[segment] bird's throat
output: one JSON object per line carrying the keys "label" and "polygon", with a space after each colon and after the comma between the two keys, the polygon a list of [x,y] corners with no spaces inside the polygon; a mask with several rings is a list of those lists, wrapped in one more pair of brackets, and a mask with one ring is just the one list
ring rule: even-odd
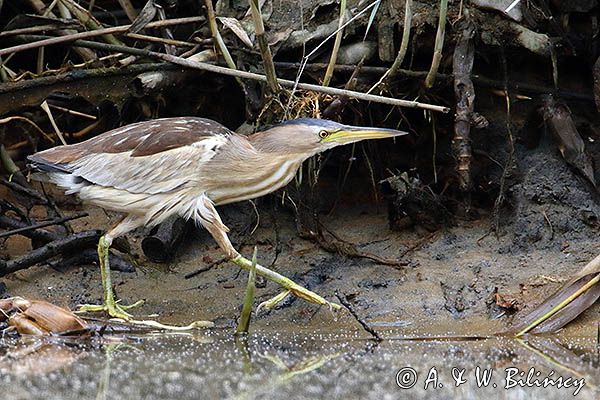
{"label": "bird's throat", "polygon": [[247,171],[240,170],[231,180],[228,185],[215,188],[207,193],[216,205],[222,205],[257,198],[280,189],[289,183],[294,177],[305,158],[304,156],[290,157],[272,157],[272,153],[270,158],[254,162],[250,162],[246,165]]}

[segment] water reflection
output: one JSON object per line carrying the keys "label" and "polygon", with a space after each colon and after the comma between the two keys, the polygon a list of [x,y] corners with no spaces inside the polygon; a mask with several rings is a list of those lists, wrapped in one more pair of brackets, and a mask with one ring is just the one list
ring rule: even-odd
{"label": "water reflection", "polygon": [[[577,388],[574,383],[582,379],[585,384],[575,398],[594,399],[599,397],[598,387],[599,365],[596,338],[558,339],[551,337],[529,337],[528,341],[494,338],[475,340],[385,340],[379,343],[368,340],[356,340],[353,335],[254,334],[246,338],[237,338],[227,333],[214,331],[205,333],[107,337],[78,341],[56,339],[0,339],[0,393],[3,399],[41,398],[48,399],[70,399],[159,398],[164,399],[231,398],[239,399],[268,398],[354,398],[479,399],[487,397],[494,399],[559,399],[572,396]],[[538,387],[535,382],[548,377],[572,378],[569,385]],[[515,386],[505,389],[508,370],[523,372],[523,376],[513,375]],[[489,370],[489,382],[478,381]],[[414,377],[414,385],[404,390],[398,386],[410,386]]]}

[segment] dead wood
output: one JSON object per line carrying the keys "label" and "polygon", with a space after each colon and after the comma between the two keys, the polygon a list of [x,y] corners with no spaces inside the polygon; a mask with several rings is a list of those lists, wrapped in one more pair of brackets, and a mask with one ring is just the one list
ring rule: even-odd
{"label": "dead wood", "polygon": [[[77,252],[71,256],[67,255],[56,260],[52,260],[48,262],[48,266],[56,270],[61,271],[75,267],[80,267],[84,265],[93,265],[98,264],[98,255],[95,248],[88,248]],[[109,253],[110,270],[128,273],[136,272],[135,266],[124,258],[114,252]]]}
{"label": "dead wood", "polygon": [[142,240],[142,249],[144,253],[151,261],[163,263],[169,261],[174,255],[179,245],[186,234],[189,230],[189,226],[183,218],[176,216],[168,219],[153,229],[151,233]]}
{"label": "dead wood", "polygon": [[62,224],[65,222],[77,219],[88,216],[88,212],[84,212],[73,215],[49,221],[43,222],[28,226],[18,228],[4,232],[0,232],[0,238],[6,237],[17,234],[23,234],[44,227]]}
{"label": "dead wood", "polygon": [[31,225],[27,224],[27,223],[4,215],[0,215],[0,228],[6,229],[17,230],[22,230],[18,233],[33,240],[43,243],[45,243],[59,239],[62,235],[43,229],[31,229]]}
{"label": "dead wood", "polygon": [[454,135],[452,143],[452,147],[457,163],[456,167],[459,178],[459,187],[464,192],[468,192],[472,189],[471,170],[472,154],[470,132],[472,116],[474,109],[475,91],[471,76],[474,60],[474,49],[473,38],[475,34],[475,26],[468,17],[464,22],[461,35],[455,48],[453,60],[454,88],[456,100],[456,108],[454,128]]}
{"label": "dead wood", "polygon": [[101,230],[90,230],[81,232],[50,242],[43,246],[34,250],[27,254],[12,260],[0,260],[0,277],[27,268],[61,254],[72,253],[86,247],[93,246],[97,243],[102,234]]}

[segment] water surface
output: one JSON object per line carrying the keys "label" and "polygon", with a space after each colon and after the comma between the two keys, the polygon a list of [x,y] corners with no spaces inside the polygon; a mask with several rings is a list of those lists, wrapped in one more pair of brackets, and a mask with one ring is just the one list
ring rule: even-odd
{"label": "water surface", "polygon": [[[561,339],[538,337],[527,342],[501,338],[408,340],[404,338],[376,341],[358,338],[358,334],[252,334],[244,341],[222,330],[189,334],[129,335],[78,340],[2,339],[0,343],[0,394],[2,399],[184,399],[216,398],[239,399],[307,399],[311,398],[346,399],[454,399],[563,399],[567,398],[598,399],[597,389],[599,365],[596,338]],[[548,375],[555,380],[561,377],[569,387],[537,387]],[[477,382],[477,376],[481,379],[492,371],[489,382]],[[532,369],[530,380],[518,373],[527,374]]]}

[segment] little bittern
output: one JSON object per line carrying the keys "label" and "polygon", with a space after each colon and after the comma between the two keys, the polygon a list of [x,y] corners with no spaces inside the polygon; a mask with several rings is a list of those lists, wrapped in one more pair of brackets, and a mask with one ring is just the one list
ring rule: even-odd
{"label": "little bittern", "polygon": [[[70,194],[76,193],[85,202],[125,214],[125,218],[100,239],[98,249],[104,294],[104,305],[82,305],[82,311],[105,311],[113,317],[128,319],[127,309],[131,307],[118,304],[114,297],[108,263],[108,249],[115,238],[139,227],[156,225],[175,214],[194,220],[208,230],[231,261],[243,268],[249,269],[253,264],[234,249],[227,235],[228,229],[223,223],[214,206],[256,198],[272,192],[286,185],[295,175],[303,161],[314,155],[337,146],[366,139],[389,138],[406,134],[406,132],[382,128],[355,127],[318,119],[295,119],[249,136],[242,136],[209,119],[182,117],[161,119],[137,123],[118,128],[77,144],[61,146],[37,153],[29,157],[34,169],[45,173],[49,179]],[[257,264],[256,272],[284,287],[284,291],[318,304],[331,304],[321,297],[277,273]]]}

